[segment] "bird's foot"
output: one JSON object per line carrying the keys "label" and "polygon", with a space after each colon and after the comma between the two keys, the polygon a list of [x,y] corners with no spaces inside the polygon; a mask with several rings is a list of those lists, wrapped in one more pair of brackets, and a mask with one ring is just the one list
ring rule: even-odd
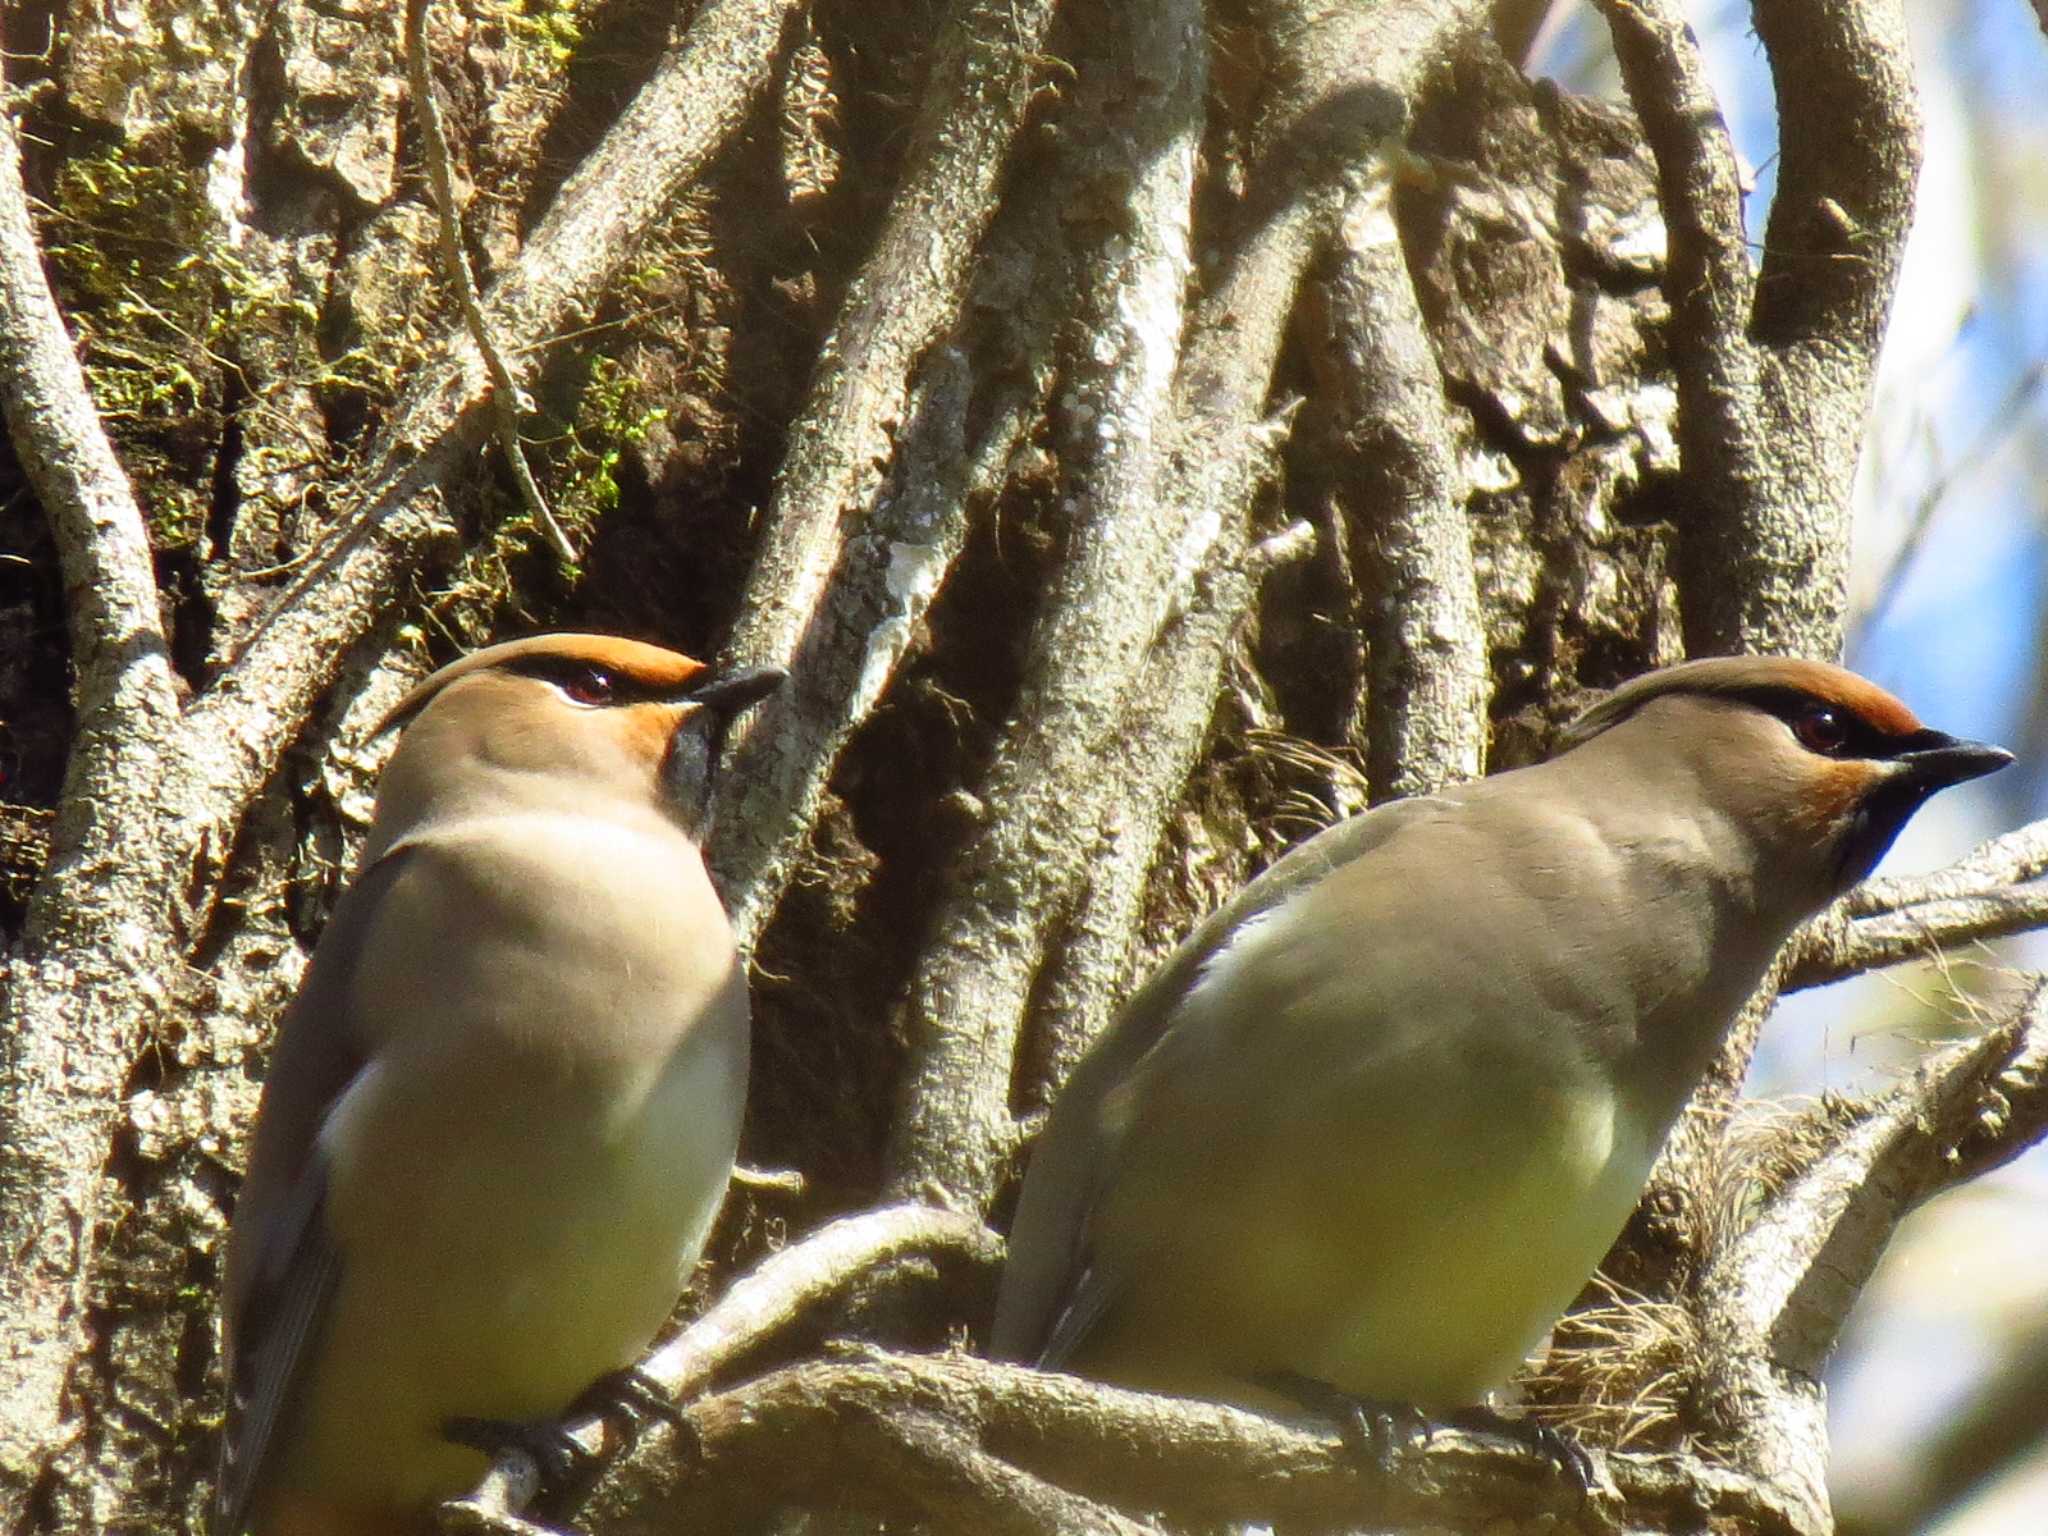
{"label": "bird's foot", "polygon": [[1590,1455],[1574,1438],[1541,1421],[1507,1415],[1484,1405],[1458,1408],[1433,1419],[1415,1405],[1361,1397],[1295,1371],[1281,1371],[1260,1375],[1255,1383],[1335,1423],[1348,1448],[1380,1476],[1389,1475],[1396,1453],[1428,1441],[1438,1430],[1450,1428],[1504,1440],[1550,1463],[1583,1502],[1595,1484],[1596,1472]]}
{"label": "bird's foot", "polygon": [[633,1439],[648,1421],[658,1421],[671,1427],[686,1447],[695,1447],[698,1439],[695,1425],[669,1391],[635,1365],[602,1375],[579,1395],[570,1409],[570,1416],[593,1415],[618,1423],[628,1440]]}
{"label": "bird's foot", "polygon": [[539,1470],[545,1499],[566,1496],[604,1460],[602,1453],[583,1444],[566,1426],[578,1420],[595,1417],[617,1426],[625,1439],[632,1440],[647,1421],[658,1420],[671,1425],[691,1452],[698,1445],[695,1427],[671,1395],[658,1383],[634,1366],[602,1375],[574,1399],[560,1419],[524,1421],[463,1416],[447,1419],[443,1425],[444,1438],[494,1457],[511,1449],[525,1454]]}
{"label": "bird's foot", "polygon": [[1261,1374],[1254,1383],[1334,1423],[1347,1448],[1379,1477],[1390,1477],[1397,1454],[1426,1441],[1431,1428],[1430,1420],[1415,1405],[1358,1396],[1299,1372],[1286,1370]]}
{"label": "bird's foot", "polygon": [[477,1450],[494,1458],[510,1450],[525,1454],[539,1471],[543,1489],[551,1492],[565,1488],[596,1465],[600,1458],[571,1435],[560,1420],[509,1420],[457,1415],[442,1422],[442,1434],[448,1441]]}
{"label": "bird's foot", "polygon": [[1590,1454],[1575,1438],[1554,1427],[1534,1419],[1507,1415],[1484,1405],[1474,1405],[1443,1414],[1440,1423],[1449,1427],[1503,1439],[1549,1462],[1583,1500],[1594,1486],[1596,1473]]}

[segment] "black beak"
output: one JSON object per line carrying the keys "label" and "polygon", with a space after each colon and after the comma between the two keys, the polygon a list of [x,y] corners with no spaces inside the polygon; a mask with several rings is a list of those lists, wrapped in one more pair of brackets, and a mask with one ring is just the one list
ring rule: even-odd
{"label": "black beak", "polygon": [[1907,748],[1897,754],[1896,760],[1907,768],[1915,784],[1929,793],[1997,771],[2014,761],[2014,754],[1998,746],[1953,737],[1928,729],[1911,738]]}
{"label": "black beak", "polygon": [[759,666],[740,669],[714,679],[691,691],[687,696],[689,702],[729,719],[764,699],[784,682],[787,670],[778,666]]}

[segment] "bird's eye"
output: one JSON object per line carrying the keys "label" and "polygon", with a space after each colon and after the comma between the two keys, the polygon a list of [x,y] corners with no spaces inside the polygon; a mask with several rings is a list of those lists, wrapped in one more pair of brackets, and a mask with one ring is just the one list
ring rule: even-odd
{"label": "bird's eye", "polygon": [[1838,755],[1847,744],[1850,733],[1847,723],[1836,709],[1822,704],[1812,704],[1802,709],[1790,722],[1796,739],[1808,750],[1823,755]]}
{"label": "bird's eye", "polygon": [[596,707],[611,703],[615,695],[614,681],[610,673],[598,667],[585,667],[569,671],[560,678],[558,685],[570,700],[579,704]]}

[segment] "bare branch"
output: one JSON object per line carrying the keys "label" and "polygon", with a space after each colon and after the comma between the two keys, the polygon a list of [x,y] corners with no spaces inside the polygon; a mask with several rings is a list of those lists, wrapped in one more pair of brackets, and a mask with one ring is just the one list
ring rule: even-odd
{"label": "bare branch", "polygon": [[[992,490],[1026,421],[1022,409],[1001,409],[970,455],[965,439],[966,385],[959,359],[938,358],[919,381],[923,361],[959,320],[976,253],[996,207],[995,188],[1032,96],[1053,0],[960,0],[933,57],[905,175],[871,257],[850,287],[798,417],[727,651],[737,661],[786,663],[792,678],[750,721],[732,779],[744,799],[721,822],[713,860],[726,882],[742,944],[759,934],[816,822],[823,786],[840,748],[877,702],[908,646],[913,626],[943,584],[965,540],[966,497]],[[897,499],[886,509],[873,503],[900,454]]]}
{"label": "bare branch", "polygon": [[1334,496],[1366,575],[1363,614],[1369,646],[1366,766],[1374,801],[1421,793],[1480,773],[1487,744],[1489,672],[1461,471],[1446,410],[1441,373],[1407,270],[1389,200],[1390,183],[1383,181],[1354,200],[1339,225],[1336,256],[1320,289],[1317,359],[1333,423],[1338,474]]}
{"label": "bare branch", "polygon": [[145,519],[106,435],[45,276],[22,181],[20,151],[13,118],[0,122],[0,395],[12,441],[49,521],[65,576],[78,731],[67,773],[63,814],[53,831],[53,861],[31,924],[31,935],[52,925],[60,908],[84,897],[73,878],[80,863],[122,851],[93,832],[105,819],[93,813],[102,786],[114,780],[149,782],[179,711]]}
{"label": "bare branch", "polygon": [[1801,381],[1842,390],[1854,409],[1829,437],[1850,428],[1846,444],[1826,439],[1811,445],[1830,457],[1847,454],[1846,472],[1853,473],[1872,367],[1886,327],[1913,207],[1921,154],[1921,126],[1903,6],[1891,0],[1844,6],[1825,0],[1760,0],[1753,17],[1770,61],[1781,127],[1778,175],[1757,284],[1753,334],[1789,368],[1788,384]]}
{"label": "bare branch", "polygon": [[[736,1282],[706,1312],[642,1362],[639,1372],[649,1384],[685,1402],[703,1391],[711,1381],[774,1338],[819,1315],[850,1288],[885,1265],[913,1256],[992,1269],[1001,1263],[1001,1240],[972,1218],[914,1203],[876,1209],[828,1224],[791,1247],[774,1254]],[[537,1470],[521,1452],[503,1455],[477,1490],[460,1503],[479,1512],[523,1510],[537,1491]],[[602,1507],[624,1509],[637,1503],[646,1476],[631,1465],[616,1470],[610,1486],[601,1492]],[[565,1426],[567,1434],[588,1452],[602,1455],[609,1447],[610,1427],[601,1418],[589,1417]],[[635,1465],[660,1454],[658,1430],[633,1455]]]}
{"label": "bare branch", "polygon": [[792,1366],[690,1405],[702,1459],[687,1475],[627,1513],[621,1532],[719,1528],[748,1508],[856,1493],[878,1511],[932,1509],[919,1485],[932,1475],[929,1463],[905,1465],[898,1424],[907,1417],[941,1455],[961,1456],[964,1474],[992,1456],[1027,1474],[1027,1498],[1050,1486],[1087,1503],[1061,1505],[1069,1530],[1128,1529],[1117,1521],[1141,1510],[1179,1528],[1267,1521],[1301,1533],[1420,1527],[1498,1531],[1620,1530],[1624,1520],[1716,1519],[1772,1536],[1820,1536],[1752,1483],[1685,1459],[1619,1455],[1596,1456],[1604,1476],[1594,1498],[1583,1502],[1541,1458],[1480,1436],[1447,1430],[1399,1453],[1393,1477],[1381,1479],[1334,1434],[1218,1404],[1139,1393],[965,1356],[912,1356],[862,1351],[850,1359]]}
{"label": "bare branch", "polygon": [[1673,312],[1685,498],[1678,569],[1689,650],[1837,654],[1846,610],[1849,497],[1874,368],[1908,226],[1918,163],[1918,126],[1899,8],[1887,0],[1845,8],[1816,0],[1778,0],[1757,7],[1757,27],[1769,51],[1778,94],[1784,160],[1761,272],[1752,284],[1744,259],[1741,192],[1730,147],[1688,31],[1667,0],[1606,0],[1630,98],[1656,154],[1671,244],[1665,287]]}
{"label": "bare branch", "polygon": [[[1244,528],[1227,524],[1197,580],[1196,596],[1141,669],[1121,738],[1131,766],[1112,797],[1097,808],[1103,831],[1040,999],[1047,1035],[1038,1066],[1047,1084],[1062,1084],[1123,999],[1148,879],[1166,823],[1199,759],[1233,648],[1266,574],[1279,562],[1313,549],[1313,529],[1297,524],[1246,551]],[[1214,487],[1215,506],[1248,505],[1259,484],[1274,472],[1284,424],[1276,421],[1215,462],[1230,478]]]}
{"label": "bare branch", "polygon": [[1054,7],[1048,0],[1015,4],[960,0],[930,66],[904,181],[868,263],[852,285],[824,350],[806,403],[791,430],[792,443],[729,648],[735,657],[748,662],[790,660],[834,565],[842,520],[857,517],[883,478],[917,358],[954,324],[970,274],[971,258],[995,206],[993,194],[1043,56],[1039,52]]}
{"label": "bare branch", "polygon": [[1900,1220],[1927,1197],[2003,1163],[2048,1133],[2048,985],[2037,979],[2025,1000],[1981,1035],[1938,1053],[1896,1087],[1875,1099],[1852,1103],[1829,1102],[1772,1136],[1766,1144],[1770,1161],[1798,1169],[1772,1192],[1754,1220],[1722,1247],[1708,1284],[1725,1305],[1735,1307],[1786,1368],[1813,1373],[1823,1363],[1852,1304]]}
{"label": "bare branch", "polygon": [[943,1257],[950,1262],[993,1270],[1002,1260],[1002,1241],[975,1218],[908,1202],[872,1210],[831,1223],[764,1261],[755,1271],[735,1283],[708,1312],[648,1358],[642,1373],[679,1399],[701,1391],[719,1371],[840,1296],[854,1282],[884,1265],[908,1256]]}
{"label": "bare branch", "polygon": [[1944,1052],[1884,1097],[1857,1106],[1827,1105],[1773,1140],[1773,1159],[1799,1167],[1748,1222],[1720,1245],[1698,1288],[1704,1352],[1695,1392],[1698,1411],[1717,1427],[1730,1460],[1822,1512],[1826,1510],[1824,1404],[1815,1382],[1845,1318],[1903,1215],[1929,1195],[2012,1157],[2048,1133],[2048,987],[2037,982],[2026,1002],[1979,1038]]}
{"label": "bare branch", "polygon": [[0,1432],[0,1524],[13,1525],[43,1456],[61,1432],[67,1374],[85,1339],[83,1293],[100,1207],[99,1174],[137,1019],[100,1006],[94,990],[104,980],[160,992],[178,961],[167,923],[146,927],[137,920],[168,871],[157,848],[130,843],[125,812],[154,804],[165,745],[177,726],[178,706],[144,519],[101,425],[45,277],[28,212],[15,121],[0,113],[0,390],[12,441],[49,520],[65,574],[78,719],[47,869],[32,895],[25,949],[0,969],[0,1099],[8,1122],[0,1147]]}
{"label": "bare branch", "polygon": [[1847,916],[1858,917],[1892,913],[1923,903],[1982,895],[2048,874],[2048,818],[1987,840],[1962,858],[1938,871],[1923,875],[1880,878],[1864,882],[1844,900]]}
{"label": "bare branch", "polygon": [[0,127],[0,394],[13,444],[51,524],[67,583],[77,706],[88,738],[110,751],[109,729],[116,726],[153,738],[177,711],[145,521],[105,432],[45,275],[22,181],[20,146],[10,115]]}
{"label": "bare branch", "polygon": [[[1023,1019],[1036,987],[1044,991],[1055,1073],[1104,1022],[1128,968],[1131,921],[1171,796],[1153,791],[1181,781],[1208,722],[1217,679],[1208,638],[1175,652],[1194,572],[1237,569],[1249,539],[1249,507],[1285,417],[1269,418],[1265,397],[1303,271],[1349,194],[1378,170],[1373,148],[1400,123],[1400,107],[1452,35],[1478,18],[1465,10],[1419,6],[1372,13],[1303,7],[1275,20],[1291,83],[1259,124],[1261,193],[1252,226],[1186,327],[1191,349],[1175,363],[1201,85],[1201,22],[1168,5],[1138,21],[1152,39],[1137,52],[1163,84],[1142,124],[1161,139],[1126,176],[1128,223],[1115,232],[1092,345],[1097,367],[1080,366],[1075,426],[1085,435],[1068,458],[1077,523],[1068,561],[1035,631],[1017,727],[998,749],[986,802],[1001,809],[963,856],[964,877],[914,978],[905,1012],[913,1048],[891,1158],[898,1191],[933,1181],[976,1203],[987,1201],[1015,1133],[1007,1097]],[[1132,713],[1157,703],[1180,712],[1143,755],[1150,768],[1119,781],[1098,766],[1132,737]],[[1183,680],[1169,689],[1143,686],[1155,644]],[[1052,942],[1068,941],[1051,977],[1041,977]]]}
{"label": "bare branch", "polygon": [[[442,339],[440,363],[430,367],[384,438],[376,465],[360,480],[358,510],[281,600],[216,685],[195,706],[180,790],[224,819],[251,797],[354,645],[384,616],[386,598],[426,554],[444,527],[437,508],[438,486],[479,448],[490,430],[489,376],[467,333],[457,328]],[[775,69],[778,36],[795,0],[709,0],[681,41],[588,158],[564,184],[543,222],[485,299],[488,327],[510,357],[537,352],[576,325],[634,254],[642,239],[672,212],[675,192],[693,182],[738,128]]]}
{"label": "bare branch", "polygon": [[1079,1497],[989,1454],[946,1417],[914,1411],[876,1415],[864,1424],[877,1448],[883,1451],[882,1467],[923,1515],[947,1529],[985,1531],[997,1536],[1070,1536],[1079,1532],[1098,1532],[1105,1536],[1165,1536],[1159,1526]]}
{"label": "bare branch", "polygon": [[911,1048],[891,1150],[892,1188],[908,1194],[933,1181],[977,1205],[988,1198],[1012,1134],[1007,1098],[1010,1065],[1026,999],[1084,862],[1096,854],[1094,806],[1075,797],[1107,782],[1099,763],[1115,737],[1134,672],[1174,593],[1160,590],[1192,574],[1173,557],[1195,510],[1175,501],[1155,506],[1152,466],[1162,449],[1190,273],[1189,219],[1206,78],[1200,9],[1181,0],[1157,0],[1121,11],[1118,24],[1092,29],[1078,68],[1120,78],[1141,65],[1158,88],[1135,104],[1105,106],[1102,120],[1072,124],[1075,185],[1119,187],[1122,200],[1083,262],[1089,351],[1071,360],[1068,477],[1059,494],[1076,519],[1069,553],[1034,631],[1023,688],[982,797],[996,812],[963,853],[960,878],[913,978],[904,1012]]}
{"label": "bare branch", "polygon": [[2048,926],[2048,884],[2034,884],[2019,888],[1917,904],[1897,913],[1826,924],[1826,914],[1802,933],[1785,985],[1787,991],[1825,984],[1879,968],[1931,957],[1958,946],[2014,935]]}
{"label": "bare branch", "polygon": [[[1625,85],[1656,158],[1667,237],[1667,289],[1672,299],[1674,337],[1692,369],[1711,367],[1713,358],[1724,353],[1740,367],[1752,362],[1746,338],[1755,285],[1744,232],[1743,189],[1732,143],[1689,24],[1667,0],[1605,0],[1602,8],[1608,20]],[[1754,377],[1740,376],[1720,382],[1737,391],[1754,387]]]}
{"label": "bare branch", "polygon": [[518,414],[534,409],[531,401],[514,376],[490,329],[463,242],[450,169],[451,158],[434,90],[425,33],[426,0],[407,0],[404,27],[406,52],[415,116],[421,135],[423,160],[436,209],[441,257],[471,339],[485,365],[491,381],[490,401],[494,432],[524,504],[559,559],[573,565],[578,555],[535,482],[519,436]]}
{"label": "bare branch", "polygon": [[798,647],[788,681],[752,726],[722,780],[710,857],[726,891],[735,931],[743,948],[751,946],[779,902],[799,850],[815,828],[830,770],[847,742],[880,702],[966,542],[971,508],[988,503],[999,490],[1017,446],[1043,407],[1050,370],[1028,367],[992,410],[982,412],[982,431],[968,441],[971,384],[965,356],[948,344],[927,352],[911,395],[912,420],[903,435],[895,493],[878,503],[840,548],[836,566]]}
{"label": "bare branch", "polygon": [[[1854,617],[1853,636],[1867,635],[1887,616],[1911,573],[1940,512],[1959,489],[1970,484],[1996,455],[2022,434],[2031,417],[2037,397],[2048,391],[2048,359],[2028,366],[2012,384],[2002,400],[1984,411],[1984,425],[1961,451],[1943,463],[1936,478],[1921,490],[1908,514],[1905,531],[1887,555],[1882,571],[1868,586],[1869,595]],[[1853,641],[1848,648],[1853,653],[1858,647]]]}
{"label": "bare branch", "polygon": [[1821,985],[1861,972],[1926,957],[1943,949],[2028,931],[2048,923],[2048,888],[2027,884],[2048,872],[2048,821],[2039,821],[1987,841],[1960,860],[1930,874],[1869,880],[1810,922],[1791,944],[1786,967],[1786,991]]}

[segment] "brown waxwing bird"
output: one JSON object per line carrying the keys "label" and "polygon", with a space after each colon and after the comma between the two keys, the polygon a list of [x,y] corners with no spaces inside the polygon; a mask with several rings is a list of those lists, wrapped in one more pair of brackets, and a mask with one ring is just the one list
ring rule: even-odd
{"label": "brown waxwing bird", "polygon": [[447,1420],[535,1421],[559,1414],[596,1379],[632,1366],[673,1307],[704,1242],[732,1171],[749,1067],[748,993],[730,929],[699,852],[714,769],[730,719],[781,681],[769,668],[716,677],[692,659],[638,641],[557,633],[490,647],[433,673],[386,717],[404,730],[382,779],[361,872],[339,902],[280,1029],[227,1242],[224,1330],[230,1399],[213,1526],[222,1536],[429,1530],[432,1504],[476,1482],[488,1458],[443,1437]]}
{"label": "brown waxwing bird", "polygon": [[1312,1384],[1355,1401],[1454,1411],[1501,1385],[1551,1328],[1623,1228],[1675,1119],[1777,951],[1798,924],[1865,876],[1930,794],[2011,762],[2009,752],[1927,730],[1903,704],[1853,673],[1809,661],[1729,657],[1680,665],[1627,683],[1574,722],[1549,762],[1382,807],[1326,830],[1283,858],[1193,931],[1081,1061],[1052,1109],[1020,1193],[993,1327],[991,1352],[1141,1388],[1270,1407],[1275,1383]]}

